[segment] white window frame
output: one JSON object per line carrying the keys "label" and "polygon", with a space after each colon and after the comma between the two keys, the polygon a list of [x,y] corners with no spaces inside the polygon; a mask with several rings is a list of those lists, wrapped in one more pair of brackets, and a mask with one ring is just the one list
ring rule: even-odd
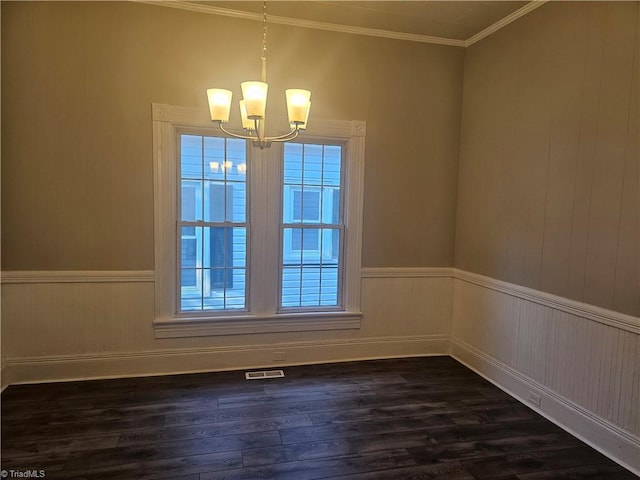
{"label": "white window frame", "polygon": [[[342,252],[343,257],[342,310],[278,312],[279,275],[282,246],[280,237],[282,188],[282,144],[276,143],[267,149],[249,148],[248,162],[252,170],[247,187],[252,193],[249,197],[250,225],[251,233],[248,249],[248,273],[247,311],[236,312],[230,311],[178,312],[176,289],[180,288],[176,273],[178,256],[176,230],[178,199],[177,177],[179,164],[178,151],[178,132],[186,130],[219,137],[219,132],[211,123],[208,110],[159,104],[152,104],[153,135],[155,266],[155,312],[153,324],[156,338],[189,337],[197,336],[323,330],[359,329],[362,316],[360,304],[362,221],[366,123],[362,121],[312,120],[302,138],[306,143],[341,142],[345,150],[343,199],[345,203],[344,216],[345,232]],[[272,123],[286,125],[286,120],[274,119]]]}

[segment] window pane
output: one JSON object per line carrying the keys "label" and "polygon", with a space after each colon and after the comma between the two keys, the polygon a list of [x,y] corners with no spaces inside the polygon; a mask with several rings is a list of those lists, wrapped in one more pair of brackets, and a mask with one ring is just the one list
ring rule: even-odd
{"label": "window pane", "polygon": [[204,268],[223,268],[244,267],[246,263],[246,228],[242,227],[204,227]]}
{"label": "window pane", "polygon": [[225,210],[227,201],[231,201],[230,196],[224,193],[228,193],[224,182],[205,182],[205,212],[204,221],[211,222],[225,222]]}
{"label": "window pane", "polygon": [[201,198],[199,194],[201,183],[193,180],[182,180],[181,199],[181,220],[186,221],[196,221],[201,203]]}
{"label": "window pane", "polygon": [[333,267],[325,268],[322,268],[321,275],[320,301],[320,305],[329,305],[333,306],[338,304],[338,267]]}
{"label": "window pane", "polygon": [[302,222],[319,223],[320,221],[320,191],[317,190],[313,191],[304,190],[294,192],[294,221],[302,220]]}
{"label": "window pane", "polygon": [[320,246],[319,229],[292,229],[292,250],[298,250],[311,251],[316,252],[317,256]]}
{"label": "window pane", "polygon": [[199,225],[180,225],[181,247],[179,266],[179,274],[182,288],[180,310],[245,309],[246,304],[247,229],[245,225],[247,201],[246,180],[247,175],[246,154],[246,142],[242,140],[193,135],[181,135],[181,163],[180,167],[181,207],[181,222],[200,222]]}
{"label": "window pane", "polygon": [[205,309],[244,309],[246,306],[245,297],[246,299],[246,271],[242,269],[217,268],[203,270],[204,282],[206,286],[203,304]]}
{"label": "window pane", "polygon": [[228,288],[225,293],[225,308],[230,309],[242,309],[246,307],[245,301],[246,279],[246,271],[243,269],[227,269],[226,276],[232,278],[232,288]]}
{"label": "window pane", "polygon": [[322,181],[323,153],[323,145],[319,145],[305,144],[304,148],[303,175],[303,183],[306,185],[321,185]]}
{"label": "window pane", "polygon": [[191,178],[198,179],[202,177],[202,137],[194,135],[181,135],[181,178]]}
{"label": "window pane", "polygon": [[196,269],[189,269],[183,268],[182,273],[181,287],[197,287],[197,280]]}
{"label": "window pane", "polygon": [[340,196],[340,189],[336,187],[323,188],[322,195],[322,215],[321,217],[322,223],[331,224],[340,224],[340,205],[341,201]]}
{"label": "window pane", "polygon": [[200,310],[202,307],[201,284],[202,286],[202,270],[200,269],[183,268],[181,271],[181,293],[180,310]]}
{"label": "window pane", "polygon": [[284,183],[291,185],[302,185],[302,164],[303,144],[287,143],[284,146]]}
{"label": "window pane", "polygon": [[246,228],[238,227],[231,229],[233,230],[232,237],[232,267],[246,267],[247,247]]}
{"label": "window pane", "polygon": [[301,291],[300,287],[301,275],[301,269],[298,267],[284,267],[282,275],[282,298],[281,303],[283,307],[295,307],[300,306],[300,299]]}
{"label": "window pane", "polygon": [[225,305],[225,284],[226,280],[225,275],[225,269],[219,269],[207,269],[203,270],[203,309],[224,309]]}
{"label": "window pane", "polygon": [[184,268],[194,268],[197,266],[198,256],[198,251],[197,238],[193,235],[185,235],[184,232],[185,228],[183,228],[183,234],[181,242],[181,266]]}
{"label": "window pane", "polygon": [[225,176],[225,163],[226,159],[225,148],[225,139],[217,137],[204,137],[204,164],[203,166],[204,178],[209,179],[224,180]]}
{"label": "window pane", "polygon": [[292,222],[296,223],[301,222],[320,223],[320,190],[294,190],[292,198],[293,202],[291,206],[292,212]]}
{"label": "window pane", "polygon": [[320,229],[312,228],[303,229],[301,250],[302,250],[302,265],[317,265],[320,261]]}
{"label": "window pane", "polygon": [[334,186],[339,187],[341,183],[341,173],[342,151],[342,147],[338,145],[326,145],[324,151],[323,176],[323,185]]}
{"label": "window pane", "polygon": [[246,210],[247,200],[246,183],[238,182],[229,182],[227,186],[226,220],[229,221],[243,223],[246,221]]}
{"label": "window pane", "polygon": [[285,265],[290,264],[294,264],[299,265],[302,260],[302,229],[298,228],[285,228],[283,232],[283,260]]}
{"label": "window pane", "polygon": [[185,268],[198,267],[202,266],[202,231],[201,227],[181,227],[181,260],[180,265]]}
{"label": "window pane", "polygon": [[209,222],[231,222],[244,223],[246,219],[246,184],[239,182],[205,182],[205,210],[204,221]]}
{"label": "window pane", "polygon": [[301,295],[301,306],[315,306],[319,305],[320,289],[320,267],[303,267],[302,270]]}
{"label": "window pane", "polygon": [[227,146],[225,170],[227,181],[240,182],[246,182],[247,161],[246,156],[246,143],[244,140],[236,139],[227,139]]}

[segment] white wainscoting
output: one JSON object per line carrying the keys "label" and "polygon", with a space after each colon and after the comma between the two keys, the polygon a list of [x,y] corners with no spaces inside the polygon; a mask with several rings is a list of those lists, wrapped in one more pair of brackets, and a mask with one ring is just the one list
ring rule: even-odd
{"label": "white wainscoting", "polygon": [[[153,272],[2,272],[2,387],[12,383],[36,382],[226,370],[365,359],[449,354],[618,462],[637,473],[640,469],[640,319],[452,268],[366,268],[362,270],[362,320],[360,329],[312,332],[287,332],[257,335],[235,335],[188,338],[156,339],[153,332],[154,304]],[[540,408],[529,403],[529,391],[541,396]]]}
{"label": "white wainscoting", "polygon": [[[640,319],[463,271],[455,271],[451,350],[452,356],[487,378],[529,406],[636,473],[640,473],[640,367]],[[532,394],[541,396],[540,407],[529,400]]]}
{"label": "white wainscoting", "polygon": [[426,269],[364,269],[362,276],[362,317],[360,329],[215,336],[187,338],[156,338],[153,331],[154,303],[153,272],[2,272],[3,358],[2,386],[20,383],[226,370],[272,366],[283,352],[286,359],[277,364],[288,365],[392,357],[431,355],[447,355],[449,350],[449,330],[452,306],[452,269]]}

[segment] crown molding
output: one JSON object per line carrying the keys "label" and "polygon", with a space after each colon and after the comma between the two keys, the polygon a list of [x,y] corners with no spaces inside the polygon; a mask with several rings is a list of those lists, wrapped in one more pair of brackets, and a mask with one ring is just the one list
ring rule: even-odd
{"label": "crown molding", "polygon": [[[521,8],[493,24],[466,40],[455,39],[393,31],[321,22],[278,16],[269,16],[269,23],[321,30],[391,39],[451,46],[466,48],[497,31],[548,2],[550,0],[533,0]],[[263,14],[242,11],[195,3],[187,1],[161,0],[130,0],[136,3],[140,3],[161,6],[196,12],[262,22]]]}
{"label": "crown molding", "polygon": [[506,26],[525,15],[540,7],[550,0],[533,0],[519,9],[471,37],[464,42],[464,47],[469,47],[482,39],[492,34]]}
{"label": "crown molding", "polygon": [[[465,41],[463,40],[407,33],[329,23],[285,17],[268,15],[269,23],[336,32],[401,40],[461,47],[465,47]],[[138,0],[132,0],[137,3],[141,3],[173,8],[209,14],[262,22],[263,16],[259,14],[194,3],[186,1]]]}

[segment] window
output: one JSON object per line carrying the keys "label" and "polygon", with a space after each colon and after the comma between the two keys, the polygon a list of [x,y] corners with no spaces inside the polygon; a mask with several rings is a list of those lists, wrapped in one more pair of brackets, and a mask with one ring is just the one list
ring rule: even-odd
{"label": "window", "polygon": [[339,307],[341,303],[341,240],[344,227],[341,203],[343,150],[342,145],[289,143],[284,146],[283,213],[282,233],[283,243],[281,270],[281,308],[302,307]]}
{"label": "window", "polygon": [[318,121],[300,139],[261,150],[242,139],[224,138],[210,124],[207,111],[153,104],[154,134],[156,297],[154,326],[156,337],[165,337],[358,328],[360,324],[360,259],[364,141],[364,122]]}
{"label": "window", "polygon": [[180,290],[178,312],[246,309],[247,224],[246,145],[243,140],[189,134],[178,132],[179,153],[180,213],[176,225],[181,244],[177,275],[180,281]]}

